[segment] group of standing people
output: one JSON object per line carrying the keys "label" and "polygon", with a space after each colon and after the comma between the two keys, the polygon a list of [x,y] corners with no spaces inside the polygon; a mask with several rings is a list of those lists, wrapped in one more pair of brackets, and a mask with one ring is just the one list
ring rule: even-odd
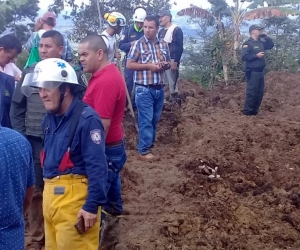
{"label": "group of standing people", "polygon": [[[74,57],[69,41],[65,36],[53,29],[57,23],[54,13],[48,12],[36,21],[35,29],[25,46],[28,50],[38,49],[40,61],[26,66],[15,88],[14,78],[0,72],[1,81],[0,118],[1,124],[0,131],[1,163],[0,187],[6,198],[0,201],[0,249],[24,250],[24,221],[23,214],[28,208],[28,218],[31,249],[113,249],[117,245],[120,232],[120,219],[123,213],[120,172],[123,168],[127,159],[125,138],[122,123],[126,106],[126,86],[130,93],[134,92],[139,124],[139,143],[138,150],[142,160],[153,160],[157,158],[150,152],[155,140],[157,125],[164,103],[164,84],[166,72],[170,71],[166,79],[170,79],[171,96],[174,103],[178,101],[177,79],[183,39],[181,29],[171,23],[172,15],[167,11],[158,16],[147,16],[144,8],[137,8],[133,17],[134,25],[124,30],[126,19],[121,13],[115,12],[104,15],[109,27],[99,35],[89,35],[80,42],[78,47],[79,64],[71,64]],[[21,44],[16,37],[9,35],[0,38],[0,66],[4,67],[14,59],[22,50]],[[121,59],[115,36],[123,31],[123,35],[119,46],[126,54],[125,80],[113,61]],[[84,73],[92,73],[91,79],[87,83]],[[163,33],[158,33],[160,24],[164,24]]]}

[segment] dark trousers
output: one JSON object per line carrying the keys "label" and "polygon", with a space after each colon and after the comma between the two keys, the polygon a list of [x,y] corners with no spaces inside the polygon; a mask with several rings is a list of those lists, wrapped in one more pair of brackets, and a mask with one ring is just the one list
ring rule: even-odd
{"label": "dark trousers", "polygon": [[[133,80],[134,75],[134,71],[132,70],[130,70],[125,67],[124,71],[124,75],[128,91],[129,95],[130,95],[133,108],[136,106],[135,104],[134,91],[134,87],[133,89],[134,83],[134,78]],[[126,99],[126,107],[128,106],[128,102]]]}
{"label": "dark trousers", "polygon": [[36,181],[35,190],[32,202],[28,210],[28,218],[30,230],[30,234],[32,243],[37,243],[42,246],[44,243],[45,234],[44,233],[44,220],[42,208],[42,199],[44,183],[43,178],[43,172],[42,170],[39,156],[42,149],[42,139],[39,137],[29,136],[27,137],[32,147]]}
{"label": "dark trousers", "polygon": [[263,98],[264,92],[264,72],[251,72],[251,75],[247,76],[247,77],[246,97],[243,112],[244,115],[257,115]]}
{"label": "dark trousers", "polygon": [[116,248],[114,247],[118,244],[120,236],[120,217],[123,213],[123,204],[121,194],[121,178],[120,173],[124,166],[127,159],[125,139],[123,139],[122,145],[109,147],[106,147],[105,153],[106,153],[108,164],[108,176],[106,188],[107,196],[107,204],[103,206],[101,223],[101,233],[100,238],[101,250],[111,250]]}

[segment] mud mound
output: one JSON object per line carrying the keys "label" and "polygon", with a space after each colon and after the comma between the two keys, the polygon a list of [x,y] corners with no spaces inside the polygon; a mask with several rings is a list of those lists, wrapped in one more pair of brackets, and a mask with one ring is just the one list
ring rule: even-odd
{"label": "mud mound", "polygon": [[[139,160],[136,150],[136,134],[128,117],[124,122],[128,144],[129,161],[123,174],[125,208],[126,214],[123,220],[123,228],[122,239],[117,249],[143,250],[166,249],[178,250],[243,249],[259,250],[300,249],[300,184],[299,180],[300,168],[300,74],[292,74],[281,72],[270,72],[266,77],[266,92],[259,115],[255,117],[246,117],[241,115],[244,99],[245,85],[229,86],[221,86],[210,91],[205,90],[193,83],[181,82],[181,95],[183,102],[182,107],[165,106],[160,123],[154,153],[162,157],[158,163],[144,163]],[[217,167],[220,178],[212,178],[203,170],[204,166],[211,169]]]}

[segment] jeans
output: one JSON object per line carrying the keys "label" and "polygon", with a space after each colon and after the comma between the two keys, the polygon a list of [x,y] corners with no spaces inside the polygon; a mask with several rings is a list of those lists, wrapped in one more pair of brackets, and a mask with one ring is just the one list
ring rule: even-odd
{"label": "jeans", "polygon": [[262,72],[251,72],[250,76],[247,80],[246,94],[246,98],[244,106],[243,113],[245,115],[257,115],[263,98],[264,92],[264,73]]}
{"label": "jeans", "polygon": [[[124,75],[128,91],[130,97],[134,96],[134,88],[133,90],[134,82],[134,78],[133,80],[134,75],[134,71],[132,70],[130,70],[125,67],[124,71]],[[134,98],[131,98],[133,108],[134,106],[135,108],[135,103]],[[126,107],[128,106],[128,102],[126,99]]]}
{"label": "jeans", "polygon": [[123,211],[123,204],[121,194],[121,181],[120,172],[125,164],[126,160],[127,160],[126,149],[125,139],[123,139],[123,144],[118,146],[106,147],[105,151],[108,163],[108,176],[106,189],[107,195],[107,202],[105,206],[103,206],[103,210],[108,213],[112,215],[122,215]]}
{"label": "jeans", "polygon": [[152,148],[155,141],[157,128],[157,124],[161,115],[164,103],[164,88],[158,89],[151,88],[146,86],[137,86],[135,90],[135,100],[138,112],[139,135],[138,152],[143,155],[150,153],[150,149]]}

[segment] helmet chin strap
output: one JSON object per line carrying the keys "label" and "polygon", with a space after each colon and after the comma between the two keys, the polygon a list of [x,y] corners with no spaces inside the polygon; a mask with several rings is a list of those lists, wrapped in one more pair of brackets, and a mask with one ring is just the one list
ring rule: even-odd
{"label": "helmet chin strap", "polygon": [[59,87],[60,89],[60,98],[59,103],[56,109],[50,112],[56,114],[60,111],[60,110],[62,106],[62,103],[64,99],[66,87],[64,83]]}

